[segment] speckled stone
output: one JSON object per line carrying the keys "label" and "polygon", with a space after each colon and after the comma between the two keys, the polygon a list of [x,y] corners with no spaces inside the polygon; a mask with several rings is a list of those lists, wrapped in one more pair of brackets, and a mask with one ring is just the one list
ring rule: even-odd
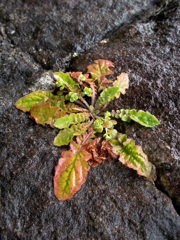
{"label": "speckled stone", "polygon": [[[0,184],[1,188],[0,213],[0,238],[4,240],[19,240],[43,239],[50,240],[81,239],[94,240],[98,239],[107,240],[159,240],[180,239],[180,218],[177,213],[180,201],[178,145],[178,122],[179,118],[178,75],[179,70],[178,53],[179,25],[177,1],[142,1],[131,0],[127,1],[56,1],[38,1],[2,0],[0,4],[0,72],[0,111],[1,115],[0,128]],[[154,114],[160,119],[161,123],[158,127],[151,129],[144,128],[135,123],[126,124],[119,122],[119,129],[135,139],[136,143],[141,145],[157,169],[157,180],[155,185],[146,179],[137,175],[135,171],[127,168],[118,162],[101,165],[89,171],[86,182],[81,189],[71,200],[60,202],[56,199],[53,193],[53,184],[54,166],[57,164],[61,151],[69,147],[56,148],[53,144],[53,140],[58,130],[36,125],[26,114],[14,108],[14,104],[17,99],[34,90],[49,88],[52,83],[51,70],[85,70],[86,66],[99,57],[115,62],[116,75],[123,71],[129,73],[130,87],[126,94],[111,104],[108,108],[133,108],[147,110]],[[72,54],[75,52],[85,52],[72,60]],[[108,43],[102,46],[99,41],[106,38]]]}

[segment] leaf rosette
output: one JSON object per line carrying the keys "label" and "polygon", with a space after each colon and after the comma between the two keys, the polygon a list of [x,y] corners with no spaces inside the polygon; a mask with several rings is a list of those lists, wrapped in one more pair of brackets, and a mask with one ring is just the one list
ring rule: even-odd
{"label": "leaf rosette", "polygon": [[137,171],[139,175],[150,178],[153,166],[148,160],[147,156],[143,151],[141,147],[136,145],[132,139],[128,139],[126,135],[118,132],[115,127],[123,122],[129,122],[132,120],[141,125],[147,127],[153,127],[159,124],[158,119],[148,112],[132,109],[120,109],[109,112],[106,109],[109,103],[115,99],[120,98],[121,94],[125,94],[129,86],[129,79],[127,73],[121,73],[114,81],[108,78],[113,73],[112,69],[114,66],[112,62],[104,59],[99,59],[87,67],[87,73],[77,72],[67,72],[69,73],[57,72],[54,73],[55,86],[53,90],[49,91],[39,91],[33,92],[19,99],[15,104],[15,107],[25,112],[30,112],[30,118],[35,120],[36,123],[43,126],[48,125],[60,131],[54,139],[54,145],[59,147],[70,144],[70,149],[67,151],[62,151],[58,164],[55,168],[54,185],[54,193],[58,200],[63,201],[71,198],[80,189],[86,178],[87,173],[91,167],[95,167],[102,163],[111,161],[118,158],[120,162]]}

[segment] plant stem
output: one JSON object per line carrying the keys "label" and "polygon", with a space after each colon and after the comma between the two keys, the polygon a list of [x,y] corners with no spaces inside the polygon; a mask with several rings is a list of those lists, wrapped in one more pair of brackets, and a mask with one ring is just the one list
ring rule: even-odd
{"label": "plant stem", "polygon": [[100,111],[100,112],[105,111],[103,110],[107,107],[108,103],[109,102],[106,102]]}
{"label": "plant stem", "polygon": [[100,116],[94,114],[93,116],[97,119],[98,118],[100,118]]}
{"label": "plant stem", "polygon": [[81,100],[83,104],[85,104],[88,109],[90,110],[90,106],[89,105],[86,101],[86,99],[85,101],[81,95],[80,95],[78,96],[80,100]]}
{"label": "plant stem", "polygon": [[[87,106],[80,101],[78,100],[75,102],[80,105],[82,106],[80,107],[84,107],[83,108]],[[86,110],[87,110],[87,109],[86,108]]]}
{"label": "plant stem", "polygon": [[[91,130],[84,140],[82,144],[86,142],[93,132],[93,131],[92,127]],[[93,123],[93,119],[91,122]]]}
{"label": "plant stem", "polygon": [[95,118],[92,114],[91,112],[90,114],[93,119],[94,121],[95,119]]}

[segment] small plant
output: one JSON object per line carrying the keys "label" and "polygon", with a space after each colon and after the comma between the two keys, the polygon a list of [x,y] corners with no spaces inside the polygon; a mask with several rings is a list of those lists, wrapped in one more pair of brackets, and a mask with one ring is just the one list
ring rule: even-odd
{"label": "small plant", "polygon": [[54,146],[70,145],[70,150],[61,152],[61,157],[55,169],[54,184],[54,194],[60,200],[66,200],[71,198],[81,187],[85,180],[87,173],[91,167],[95,167],[101,163],[111,161],[118,158],[120,162],[136,170],[138,174],[147,178],[151,175],[152,166],[141,147],[136,145],[132,139],[128,139],[126,135],[118,132],[114,127],[117,123],[116,119],[120,119],[123,121],[128,122],[132,120],[146,127],[153,127],[159,124],[157,118],[148,112],[125,109],[108,111],[105,110],[108,103],[123,94],[129,86],[129,80],[126,73],[121,73],[115,81],[108,80],[105,76],[114,73],[109,69],[114,67],[113,63],[107,60],[99,59],[87,67],[88,70],[86,74],[79,72],[67,72],[69,73],[58,72],[54,72],[55,88],[49,91],[35,91],[21,98],[16,102],[15,106],[19,109],[25,112],[30,112],[30,117],[35,120],[37,124],[43,125],[48,124],[53,128],[57,128],[60,130],[54,141]]}

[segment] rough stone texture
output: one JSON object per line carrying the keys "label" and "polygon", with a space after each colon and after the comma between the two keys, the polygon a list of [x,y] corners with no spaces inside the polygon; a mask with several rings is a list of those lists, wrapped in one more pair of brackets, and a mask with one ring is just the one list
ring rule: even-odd
{"label": "rough stone texture", "polygon": [[[0,85],[1,115],[0,130],[1,134],[0,145],[1,151],[0,170],[1,178],[0,233],[1,239],[111,239],[146,239],[151,240],[180,239],[180,218],[173,207],[171,198],[177,211],[180,204],[180,190],[178,148],[178,123],[179,117],[178,106],[178,73],[179,69],[178,56],[179,21],[178,16],[179,10],[177,2],[173,1],[162,11],[162,6],[171,1],[145,1],[111,1],[60,1],[33,1],[2,1],[0,15],[0,33],[1,53],[0,64],[1,76]],[[36,125],[27,115],[15,109],[14,102],[22,96],[37,89],[45,89],[51,85],[51,74],[46,70],[59,70],[67,66],[71,69],[84,71],[87,64],[98,58],[103,58],[113,61],[116,67],[116,74],[124,71],[128,72],[130,80],[130,88],[126,95],[109,106],[109,108],[117,107],[142,109],[147,110],[156,115],[161,121],[161,125],[153,129],[143,128],[134,123],[126,124],[121,124],[120,128],[140,144],[156,167],[158,178],[155,186],[147,180],[138,176],[134,171],[123,166],[118,162],[102,165],[91,170],[88,175],[87,180],[80,191],[70,200],[65,202],[58,202],[54,196],[52,180],[55,166],[63,148],[54,147],[52,143],[57,131],[49,128]],[[94,45],[102,38],[106,38],[110,41],[103,46],[96,46],[86,53],[71,61],[71,56],[74,51],[85,51]],[[148,19],[149,15],[158,15],[154,18]],[[130,25],[135,19],[140,21]],[[159,190],[166,192],[167,196]]]}
{"label": "rough stone texture", "polygon": [[140,17],[146,17],[152,15],[158,14],[162,7],[173,0],[144,0],[142,5],[142,0],[129,0],[128,2],[125,0],[110,0],[106,1],[102,0],[95,1],[91,0],[86,1],[82,0],[63,0],[65,1],[55,0],[48,1],[46,0],[13,0],[2,0],[0,15],[1,15],[1,21],[5,26],[5,32],[12,44],[21,48],[23,52],[28,52],[38,64],[39,62],[43,68],[47,70],[58,69],[71,59],[73,52],[80,52],[88,49],[101,39],[106,33],[115,29],[121,25]]}

